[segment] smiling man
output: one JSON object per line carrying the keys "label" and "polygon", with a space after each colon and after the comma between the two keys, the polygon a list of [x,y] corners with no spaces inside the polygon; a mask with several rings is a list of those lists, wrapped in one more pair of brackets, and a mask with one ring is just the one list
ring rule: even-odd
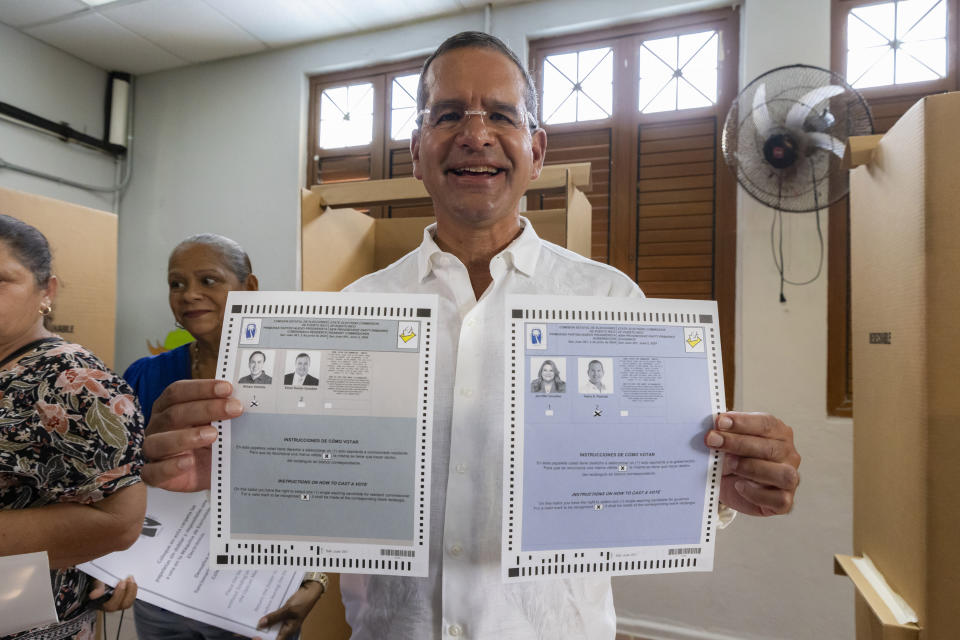
{"label": "smiling man", "polygon": [[264,368],[266,360],[266,355],[261,351],[254,351],[250,356],[248,360],[249,374],[240,378],[237,383],[244,384],[259,384],[268,385],[272,383],[272,377],[265,373]]}
{"label": "smiling man", "polygon": [[[547,638],[614,640],[616,620],[609,577],[579,577],[532,583],[503,584],[499,572],[502,462],[505,298],[508,293],[642,297],[637,284],[620,272],[540,239],[518,208],[529,182],[540,174],[548,139],[536,122],[536,94],[532,80],[517,57],[501,41],[483,33],[465,32],[451,37],[425,62],[418,94],[419,120],[411,141],[415,176],[423,181],[433,201],[437,222],[426,229],[421,246],[389,267],[357,281],[347,289],[357,292],[401,291],[439,295],[431,498],[430,577],[423,579],[368,575],[342,575],[341,587],[352,638],[414,640],[464,637],[501,640]],[[789,512],[796,487],[799,461],[790,428],[768,414],[727,413],[717,418],[716,428],[705,436],[708,445],[729,453],[720,497],[728,507],[758,516]],[[155,408],[144,450],[152,461],[144,470],[146,481],[175,490],[203,489],[209,481],[209,445],[217,434],[204,423],[239,414],[242,409],[225,383],[186,381],[170,387]]]}

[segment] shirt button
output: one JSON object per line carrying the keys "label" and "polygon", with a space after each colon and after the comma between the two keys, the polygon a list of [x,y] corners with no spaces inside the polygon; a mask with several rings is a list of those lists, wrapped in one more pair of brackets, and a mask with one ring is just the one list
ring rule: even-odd
{"label": "shirt button", "polygon": [[463,631],[462,627],[458,624],[454,624],[449,626],[448,631],[449,635],[454,637],[458,637],[462,635]]}
{"label": "shirt button", "polygon": [[465,388],[461,389],[461,395],[468,398],[472,397],[473,393],[472,389]]}
{"label": "shirt button", "polygon": [[463,547],[459,544],[453,544],[449,550],[451,555],[455,557],[459,557],[463,551]]}
{"label": "shirt button", "polygon": [[466,464],[462,463],[458,463],[455,467],[456,472],[460,474],[464,474],[466,472],[467,466]]}

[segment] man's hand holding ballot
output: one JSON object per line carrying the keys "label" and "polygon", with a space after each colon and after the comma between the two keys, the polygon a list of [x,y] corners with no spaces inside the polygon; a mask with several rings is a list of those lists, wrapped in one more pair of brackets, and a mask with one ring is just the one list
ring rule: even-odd
{"label": "man's hand holding ballot", "polygon": [[736,511],[750,515],[765,516],[786,514],[792,509],[795,493],[799,483],[798,468],[802,460],[794,445],[792,429],[774,416],[762,413],[726,412],[716,417],[715,428],[704,437],[706,445],[725,452],[723,476],[720,495],[721,502]]}
{"label": "man's hand holding ballot", "polygon": [[144,452],[150,463],[144,467],[143,478],[148,484],[172,491],[189,492],[208,489],[210,485],[211,444],[216,440],[217,432],[211,422],[237,417],[243,413],[242,403],[231,395],[234,389],[229,382],[212,380],[180,380],[169,385],[154,404],[153,411],[147,430],[148,437],[145,441]]}

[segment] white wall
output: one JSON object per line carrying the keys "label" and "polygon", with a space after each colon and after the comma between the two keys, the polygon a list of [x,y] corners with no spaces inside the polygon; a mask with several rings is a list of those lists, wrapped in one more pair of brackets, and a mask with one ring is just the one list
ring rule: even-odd
{"label": "white wall", "polygon": [[[254,56],[145,76],[138,81],[134,180],[122,206],[118,363],[122,366],[145,353],[145,339],[160,340],[173,325],[165,303],[165,259],[171,247],[188,234],[204,231],[224,232],[247,247],[264,289],[288,289],[296,286],[297,189],[304,181],[306,75],[407,57],[429,51],[452,32],[483,27],[483,13],[474,13]],[[715,573],[616,579],[615,596],[623,628],[655,637],[816,638],[853,637],[852,591],[846,580],[832,575],[832,554],[852,550],[851,422],[825,418],[826,324],[826,278],[806,288],[788,288],[786,305],[778,302],[778,278],[769,251],[770,211],[740,192],[736,407],[774,412],[795,427],[803,462],[797,506],[791,516],[766,520],[741,517],[719,537]],[[830,0],[749,0],[742,9],[741,85],[767,69],[794,61],[828,66]],[[525,56],[529,38],[716,6],[708,2],[670,2],[666,0],[553,0],[493,10],[492,30]],[[798,277],[815,267],[817,247],[810,215],[787,219],[788,268]]]}
{"label": "white wall", "polygon": [[[107,73],[0,23],[0,100],[19,108],[56,122],[67,122],[72,128],[96,137],[103,135],[103,109]],[[22,127],[0,117],[0,159],[9,163],[56,175],[72,181],[107,187],[115,182],[115,163],[111,156],[73,143],[67,144],[52,136]],[[103,210],[113,210],[113,195],[97,194],[0,168],[0,186],[55,198]]]}

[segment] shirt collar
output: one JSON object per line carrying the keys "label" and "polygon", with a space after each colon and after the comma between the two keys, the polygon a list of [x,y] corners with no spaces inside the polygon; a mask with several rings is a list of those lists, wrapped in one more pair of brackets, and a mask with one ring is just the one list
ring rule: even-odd
{"label": "shirt collar", "polygon": [[[501,252],[508,264],[527,276],[532,276],[535,270],[540,250],[540,239],[527,218],[520,216],[519,220],[523,226],[522,233]],[[443,252],[437,244],[435,238],[437,224],[435,222],[425,228],[422,242],[418,250],[417,260],[419,281],[423,282],[433,269],[435,256],[439,256]]]}

